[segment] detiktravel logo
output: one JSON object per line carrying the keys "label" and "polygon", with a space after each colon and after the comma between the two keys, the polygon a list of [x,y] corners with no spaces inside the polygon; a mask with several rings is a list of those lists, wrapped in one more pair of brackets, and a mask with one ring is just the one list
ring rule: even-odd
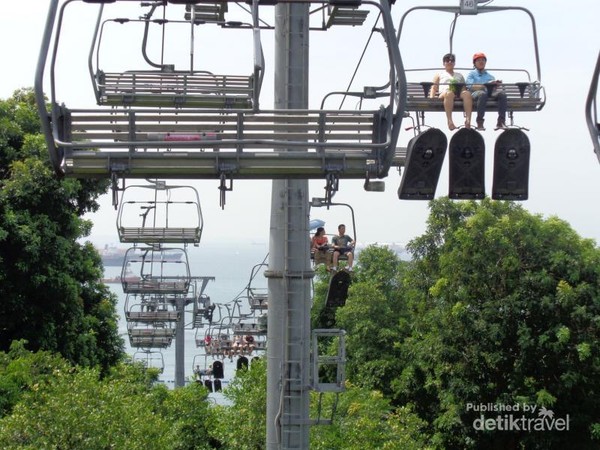
{"label": "detiktravel logo", "polygon": [[533,432],[556,431],[569,431],[570,423],[570,417],[568,413],[563,417],[556,417],[553,410],[524,403],[506,404],[496,404],[492,403],[480,404],[468,403],[466,406],[466,412],[480,412],[479,417],[473,420],[472,424],[474,429],[480,431],[522,431]]}

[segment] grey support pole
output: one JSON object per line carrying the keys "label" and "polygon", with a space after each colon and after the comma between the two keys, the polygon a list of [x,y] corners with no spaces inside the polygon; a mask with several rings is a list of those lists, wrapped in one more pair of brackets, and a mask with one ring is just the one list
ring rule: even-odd
{"label": "grey support pole", "polygon": [[179,313],[179,319],[176,323],[175,346],[175,387],[183,387],[185,384],[185,327],[185,299],[184,295],[177,295],[175,300],[176,304],[176,309]]}
{"label": "grey support pole", "polygon": [[[266,273],[269,291],[267,370],[267,450],[294,449],[309,449],[310,341],[310,284],[313,272],[310,268],[308,226],[308,180],[275,180],[272,185],[269,255],[269,269]],[[275,7],[275,109],[308,109],[308,66],[309,4],[279,2]]]}

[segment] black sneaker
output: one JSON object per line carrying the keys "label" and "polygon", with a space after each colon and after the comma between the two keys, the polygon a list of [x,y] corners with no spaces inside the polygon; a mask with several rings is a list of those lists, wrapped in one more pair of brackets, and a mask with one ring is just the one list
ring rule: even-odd
{"label": "black sneaker", "polygon": [[498,119],[496,126],[496,129],[504,129],[506,128],[506,124],[504,119]]}
{"label": "black sneaker", "polygon": [[476,120],[477,126],[476,130],[481,130],[481,131],[485,130],[484,125],[484,120],[482,119],[478,119]]}

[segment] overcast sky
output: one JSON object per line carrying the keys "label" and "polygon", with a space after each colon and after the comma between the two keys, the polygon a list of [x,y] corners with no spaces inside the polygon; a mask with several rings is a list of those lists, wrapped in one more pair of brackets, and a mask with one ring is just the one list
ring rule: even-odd
{"label": "overcast sky", "polygon": [[[531,150],[529,199],[522,204],[529,211],[547,216],[555,215],[569,222],[582,236],[600,240],[600,215],[598,211],[600,188],[600,165],[593,152],[584,117],[584,106],[600,44],[598,25],[600,2],[596,0],[569,2],[563,0],[521,1],[495,0],[494,6],[523,6],[533,13],[537,26],[541,66],[541,80],[546,90],[547,104],[541,112],[516,114],[514,122],[528,128]],[[342,180],[335,201],[351,204],[355,210],[358,240],[364,242],[394,242],[404,244],[424,231],[428,213],[426,201],[399,201],[396,193],[401,179],[395,169],[386,180],[386,191],[382,193],[364,192],[360,180]],[[457,56],[457,67],[470,68],[472,53],[482,51],[488,55],[488,68],[527,68],[536,79],[532,48],[533,36],[527,17],[520,12],[487,14],[458,20],[453,49]],[[225,210],[219,207],[218,183],[211,181],[194,182],[200,193],[205,224],[203,239],[211,242],[240,239],[267,243],[269,230],[271,181],[234,181],[234,191],[228,192]],[[0,98],[7,98],[18,88],[32,86],[42,33],[47,13],[48,0],[5,1],[0,19],[0,57],[3,62],[0,74]],[[310,85],[311,106],[318,105],[323,90],[345,88],[360,57],[373,25],[372,19],[366,27],[316,33],[311,39]],[[450,14],[416,12],[408,14],[403,27],[400,49],[406,68],[441,67],[441,56],[449,50]],[[67,87],[61,100],[71,107],[94,107],[90,78],[85,76],[87,52],[83,58],[63,63],[60,81]],[[218,60],[226,69],[251,62],[251,56],[241,58],[233,51],[244,42],[221,37],[226,31],[216,29],[216,35],[205,48],[208,53],[196,55],[197,62]],[[108,194],[102,201],[102,210],[91,217],[95,224],[92,238],[104,242],[118,242],[115,226],[116,214]],[[268,107],[273,91],[272,32],[262,32],[267,68],[261,105]],[[458,0],[432,2],[397,0],[392,9],[396,28],[403,14],[414,5],[458,5]],[[90,45],[86,39],[95,22],[83,14],[76,19],[85,32],[66,35],[64,39],[86,48]],[[483,133],[487,147],[486,180],[487,193],[491,192],[492,170],[491,157],[495,139],[499,133],[489,128]],[[387,79],[387,66],[369,62],[361,69],[376,82]],[[351,222],[345,207],[327,221],[328,232],[333,232],[338,222]],[[114,53],[116,67],[129,59],[124,43],[122,48],[106,50],[106,60]],[[442,113],[428,113],[427,123],[441,128],[451,138]],[[438,186],[437,195],[448,195],[447,159]],[[310,181],[310,196],[322,196],[325,181]],[[402,131],[399,145],[404,146],[413,135],[411,131]],[[130,38],[139,50],[139,34]],[[488,115],[488,123],[495,122],[493,115]],[[455,122],[460,122],[459,113],[455,113]],[[88,9],[95,10],[96,6],[86,5]],[[121,67],[126,70],[140,67]]]}

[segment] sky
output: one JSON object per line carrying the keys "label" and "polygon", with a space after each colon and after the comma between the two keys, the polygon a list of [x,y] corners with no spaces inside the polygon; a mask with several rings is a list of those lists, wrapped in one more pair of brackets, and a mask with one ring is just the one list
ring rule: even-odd
{"label": "sky", "polygon": [[[529,199],[521,203],[527,210],[545,217],[556,216],[568,222],[582,236],[600,241],[600,215],[598,211],[600,188],[600,166],[585,124],[584,106],[600,44],[597,18],[600,14],[600,1],[582,0],[572,3],[561,0],[493,0],[493,6],[519,6],[529,9],[535,18],[541,65],[541,83],[545,87],[547,103],[541,112],[515,114],[515,123],[526,128],[531,144]],[[397,194],[401,175],[394,168],[386,179],[386,192],[364,192],[361,180],[342,180],[333,201],[351,205],[355,216],[357,240],[362,243],[387,242],[405,244],[425,231],[428,214],[427,202],[399,200]],[[537,78],[532,47],[533,35],[528,17],[519,11],[458,18],[452,48],[457,57],[457,68],[466,75],[473,53],[483,51],[488,55],[488,69],[527,68],[533,79]],[[203,242],[241,241],[251,243],[268,242],[272,181],[233,180],[233,191],[227,193],[225,208],[220,207],[217,181],[191,181],[199,191],[204,221]],[[48,0],[5,2],[0,17],[0,59],[4,63],[0,74],[0,98],[9,98],[16,89],[32,86],[48,5]],[[310,106],[318,105],[324,92],[346,87],[359,60],[374,21],[368,18],[367,26],[310,34]],[[448,51],[452,16],[444,13],[415,11],[406,16],[402,27],[400,51],[406,68],[441,68],[441,56]],[[76,23],[70,34],[66,33],[62,40],[73,47],[61,61],[57,78],[61,84],[59,100],[72,107],[95,107],[87,68],[87,37],[94,24],[93,16],[80,11],[69,19]],[[222,38],[223,30],[213,30],[202,38],[209,42],[194,58],[199,67],[207,62],[239,74],[239,66],[252,67],[248,38]],[[98,243],[118,242],[116,227],[117,211],[112,207],[110,194],[102,197],[100,212],[87,216],[95,223],[91,239]],[[138,54],[140,37],[136,34],[103,51],[103,63],[127,70],[140,67],[126,67],[128,61],[135,61],[128,52],[130,44]],[[267,66],[261,101],[268,108],[273,96],[273,33],[262,31]],[[366,54],[357,79],[368,84],[387,80],[387,66]],[[396,0],[392,10],[395,26],[399,29],[401,18],[411,8],[418,5],[458,6],[459,0],[436,1]],[[326,229],[331,234],[340,222],[351,223],[350,208],[336,207],[327,213]],[[489,128],[483,134],[487,144],[486,191],[491,193],[493,145],[498,133]],[[429,113],[426,118],[428,124],[442,129],[450,140],[451,132],[446,129],[443,113]],[[448,195],[448,177],[446,157],[436,195]],[[323,197],[325,180],[311,180],[309,197]],[[402,130],[398,144],[405,147],[413,132]],[[326,213],[313,210],[310,218],[319,218]],[[495,122],[494,116],[486,116],[487,122]],[[459,123],[459,113],[454,113],[455,122]],[[84,54],[84,58],[75,58],[75,53]],[[90,11],[97,7],[84,5]],[[361,83],[352,87],[360,90]]]}

